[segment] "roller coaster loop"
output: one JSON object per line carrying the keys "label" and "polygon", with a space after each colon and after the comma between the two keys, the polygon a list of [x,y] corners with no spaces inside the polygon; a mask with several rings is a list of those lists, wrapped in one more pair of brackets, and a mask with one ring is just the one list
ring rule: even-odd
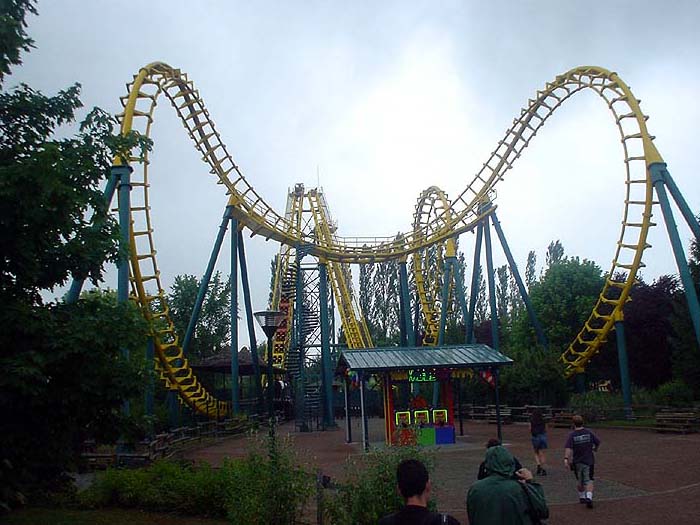
{"label": "roller coaster loop", "polygon": [[[647,117],[629,88],[616,73],[600,67],[587,66],[574,68],[545,84],[520,112],[487,160],[450,205],[418,220],[419,227],[403,234],[384,237],[342,237],[329,230],[320,235],[311,234],[267,204],[244,176],[223,142],[198,91],[185,73],[164,63],[156,62],[143,67],[127,86],[128,94],[121,99],[125,111],[120,114],[122,134],[134,130],[150,137],[155,106],[162,95],[169,100],[212,175],[226,188],[232,215],[253,234],[293,247],[307,245],[312,254],[326,261],[356,263],[398,259],[431,247],[473,229],[487,214],[480,207],[555,110],[573,95],[584,90],[591,90],[600,96],[612,114],[620,135],[624,165],[625,197],[620,231],[608,277],[588,320],[561,357],[568,376],[582,369],[607,338],[617,315],[627,300],[642,262],[652,215],[654,185],[651,175],[652,167],[664,167],[662,180],[673,194],[670,176],[646,126]],[[132,291],[141,305],[145,316],[154,322],[156,355],[163,378],[170,387],[177,389],[186,402],[201,412],[212,414],[214,401],[197,381],[188,365],[172,323],[158,271],[148,197],[148,158],[133,157],[128,161],[134,170],[131,179],[132,186],[130,257]],[[440,195],[429,196],[434,203],[442,202]]]}

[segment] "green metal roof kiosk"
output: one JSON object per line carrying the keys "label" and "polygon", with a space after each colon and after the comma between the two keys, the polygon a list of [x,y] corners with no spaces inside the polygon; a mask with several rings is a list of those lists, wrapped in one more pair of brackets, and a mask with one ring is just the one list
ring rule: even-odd
{"label": "green metal roof kiosk", "polygon": [[[500,367],[512,364],[512,359],[484,344],[463,344],[458,345],[431,347],[388,347],[341,351],[335,374],[344,379],[345,389],[346,443],[352,442],[349,400],[349,389],[353,378],[359,384],[363,450],[368,450],[369,442],[365,398],[366,381],[372,375],[381,376],[383,388],[385,424],[385,437],[387,444],[393,444],[394,417],[395,419],[392,385],[397,386],[401,383],[433,383],[433,406],[440,393],[443,399],[441,411],[433,407],[433,413],[444,412],[446,419],[440,421],[441,425],[454,422],[453,398],[452,389],[457,386],[457,406],[461,406],[461,379],[468,376],[473,372],[490,372],[494,385],[498,438],[502,439],[499,392]],[[459,410],[460,435],[464,435],[461,410]]]}

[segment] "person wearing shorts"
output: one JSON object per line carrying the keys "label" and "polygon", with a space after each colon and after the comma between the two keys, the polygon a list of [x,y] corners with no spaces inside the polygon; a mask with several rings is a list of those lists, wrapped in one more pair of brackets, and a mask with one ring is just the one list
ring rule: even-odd
{"label": "person wearing shorts", "polygon": [[578,482],[578,491],[580,503],[584,503],[589,508],[593,508],[594,471],[595,463],[595,458],[594,454],[598,449],[600,445],[600,441],[596,435],[591,431],[583,427],[583,418],[577,414],[573,419],[574,430],[569,434],[565,446],[565,453],[564,462],[574,473]]}
{"label": "person wearing shorts", "polygon": [[546,429],[546,423],[540,409],[535,408],[530,415],[530,426],[531,438],[536,464],[536,474],[545,476],[547,473],[545,466],[546,460],[545,451],[548,447]]}

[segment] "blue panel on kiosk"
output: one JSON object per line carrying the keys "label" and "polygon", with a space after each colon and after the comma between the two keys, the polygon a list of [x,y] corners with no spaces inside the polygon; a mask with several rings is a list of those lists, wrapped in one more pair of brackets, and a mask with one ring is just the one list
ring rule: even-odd
{"label": "blue panel on kiosk", "polygon": [[451,444],[455,443],[455,430],[453,426],[445,426],[441,427],[435,427],[435,443],[439,445],[440,444]]}

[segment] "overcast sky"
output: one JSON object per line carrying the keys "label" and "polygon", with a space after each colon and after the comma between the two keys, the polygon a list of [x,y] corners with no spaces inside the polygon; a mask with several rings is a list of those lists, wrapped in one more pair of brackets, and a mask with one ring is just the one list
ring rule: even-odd
{"label": "overcast sky", "polygon": [[[697,95],[700,91],[700,1],[399,1],[311,2],[49,0],[38,2],[39,16],[29,18],[29,33],[37,45],[6,84],[23,81],[49,94],[80,81],[83,103],[117,113],[126,84],[142,65],[160,60],[187,72],[198,88],[224,140],[245,175],[270,204],[283,213],[288,188],[299,182],[316,187],[318,175],[341,235],[390,235],[410,229],[415,201],[422,190],[433,184],[456,196],[473,177],[527,100],[557,75],[579,65],[598,65],[616,71],[631,87],[649,118],[648,128],[693,211],[700,211],[696,124],[700,119]],[[623,211],[624,167],[619,135],[605,104],[594,94],[585,92],[573,98],[550,120],[497,189],[498,213],[517,262],[523,268],[528,250],[535,250],[541,265],[549,241],[560,238],[568,254],[593,259],[607,272],[613,256]],[[151,195],[159,263],[166,287],[178,273],[202,276],[226,201],[223,186],[217,186],[164,98],[154,115]],[[253,237],[247,244],[254,309],[265,309],[269,282],[269,262],[278,249],[277,244]],[[647,281],[676,270],[658,207],[642,274]],[[461,243],[470,261],[473,234],[464,234]],[[229,261],[222,255],[218,268],[228,275]],[[686,242],[691,233],[681,224],[681,235]],[[505,262],[500,250],[496,249],[497,265]]]}

